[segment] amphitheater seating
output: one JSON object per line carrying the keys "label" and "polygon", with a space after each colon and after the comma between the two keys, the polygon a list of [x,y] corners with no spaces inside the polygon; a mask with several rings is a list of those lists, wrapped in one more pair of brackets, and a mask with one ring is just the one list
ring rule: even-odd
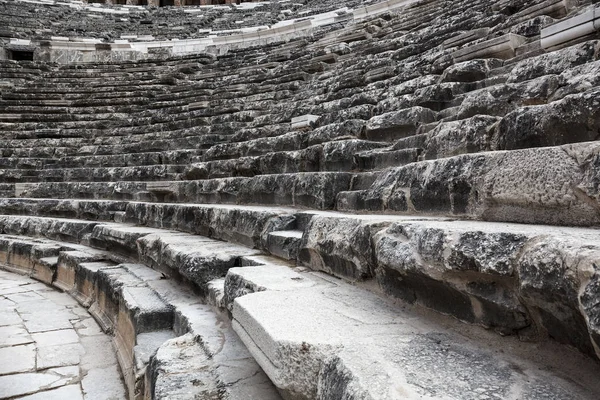
{"label": "amphitheater seating", "polygon": [[[425,0],[354,22],[328,26],[291,40],[224,51],[130,62],[58,65],[27,61],[0,61],[0,129],[4,138],[0,163],[0,261],[71,293],[113,332],[131,398],[162,398],[169,386],[181,391],[198,375],[198,393],[239,398],[374,399],[428,396],[442,398],[596,398],[600,334],[599,291],[600,157],[600,37],[595,33],[543,49],[540,39],[543,27],[599,9],[592,1],[499,1],[452,2]],[[335,2],[307,2],[298,12],[333,7]],[[196,361],[177,369],[189,345]],[[227,369],[236,357],[242,360],[238,372]]]}
{"label": "amphitheater seating", "polygon": [[[88,4],[77,1],[42,1],[4,0],[0,4],[0,37],[32,39],[70,38],[77,39],[78,37],[99,39],[103,41],[126,40],[134,41],[145,40],[158,40],[202,38],[212,34],[224,35],[242,31],[247,28],[262,28],[274,25],[282,21],[305,18],[339,9],[342,5],[338,2],[329,0],[317,0],[289,2],[285,1],[269,1],[211,6],[157,7],[144,7],[128,5],[120,6],[107,6],[103,4]],[[360,0],[344,1],[343,6],[353,8],[362,3]]]}

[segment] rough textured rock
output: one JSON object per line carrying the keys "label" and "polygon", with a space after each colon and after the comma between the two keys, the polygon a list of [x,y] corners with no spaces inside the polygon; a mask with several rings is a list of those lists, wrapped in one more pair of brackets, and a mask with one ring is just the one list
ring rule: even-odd
{"label": "rough textured rock", "polygon": [[[343,193],[338,196],[338,209],[355,209],[384,210],[426,214],[459,215],[471,215],[485,220],[525,222],[541,222],[564,225],[588,225],[597,223],[597,205],[596,181],[594,165],[598,157],[596,142],[591,142],[560,147],[551,147],[537,150],[531,149],[507,152],[494,152],[461,156],[411,164],[407,166],[388,170],[379,177],[367,191],[349,192],[347,196]],[[565,179],[573,179],[574,185],[565,184]]]}
{"label": "rough textured rock", "polygon": [[435,120],[435,113],[429,109],[421,107],[414,108],[386,113],[372,118],[367,122],[365,136],[369,140],[385,141],[389,142],[395,140],[408,136],[414,135],[417,129],[421,124],[431,122]]}
{"label": "rough textured rock", "polygon": [[361,280],[373,277],[374,262],[371,244],[371,237],[377,226],[355,219],[333,218],[317,215],[312,217],[303,237],[298,254],[298,261],[303,265],[308,266],[312,269],[323,271],[347,278]]}
{"label": "rough textured rock", "polygon": [[[483,351],[471,346],[468,340],[435,330],[411,317],[409,313],[390,308],[376,297],[365,291],[358,295],[358,289],[342,285],[331,287],[311,288],[288,291],[265,291],[240,297],[235,300],[233,310],[234,328],[274,382],[287,397],[324,399],[331,398],[362,398],[366,399],[393,398],[390,393],[399,393],[406,398],[440,397],[447,398],[478,398],[483,393],[509,393],[517,388],[531,398],[543,398],[545,393],[552,393],[554,397],[568,399],[576,392],[583,398],[591,397],[583,386],[578,387],[569,381],[540,374],[534,365],[518,361],[499,351]],[[517,364],[520,371],[527,371],[528,383],[523,385],[521,375],[513,373]],[[461,366],[459,375],[445,373],[449,370],[456,371],[456,364]],[[287,324],[278,323],[283,318],[287,320]],[[473,388],[465,393],[465,387]]]}
{"label": "rough textured rock", "polygon": [[559,101],[546,105],[533,106],[523,109],[516,110],[506,115],[500,122],[492,140],[492,149],[505,149],[509,150],[523,148],[561,145],[566,143],[583,142],[597,140],[600,127],[599,100],[600,90],[592,90],[581,94],[570,95]]}
{"label": "rough textured rock", "polygon": [[151,234],[146,235],[137,241],[140,259],[148,265],[169,275],[176,277],[181,277],[195,285],[202,293],[207,294],[208,284],[213,279],[225,276],[229,268],[240,265],[240,257],[259,253],[258,251],[231,244],[210,239],[181,233],[176,233]]}
{"label": "rough textured rock", "polygon": [[437,125],[432,131],[428,133],[428,139],[426,145],[426,151],[424,155],[425,159],[433,159],[453,156],[458,154],[473,153],[491,150],[491,143],[495,126],[500,119],[496,117],[480,115],[462,120],[449,122]]}

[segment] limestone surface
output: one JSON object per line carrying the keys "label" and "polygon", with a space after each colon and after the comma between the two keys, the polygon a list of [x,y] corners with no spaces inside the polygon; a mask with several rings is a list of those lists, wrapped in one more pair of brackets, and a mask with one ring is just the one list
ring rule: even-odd
{"label": "limestone surface", "polygon": [[126,391],[121,379],[118,363],[109,338],[100,329],[90,314],[68,295],[26,277],[0,270],[0,358],[3,362],[0,368],[0,398],[39,399],[127,399]]}

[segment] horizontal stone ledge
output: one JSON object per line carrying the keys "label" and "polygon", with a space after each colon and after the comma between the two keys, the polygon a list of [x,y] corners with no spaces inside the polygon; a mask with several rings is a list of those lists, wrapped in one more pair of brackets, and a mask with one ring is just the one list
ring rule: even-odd
{"label": "horizontal stone ledge", "polygon": [[351,189],[353,180],[358,174],[346,172],[307,172],[299,173],[261,175],[250,177],[217,178],[208,180],[148,182],[131,181],[113,182],[51,182],[45,183],[15,184],[15,197],[31,197],[44,198],[51,197],[97,199],[149,200],[167,202],[216,203],[227,204],[253,204],[303,207],[319,209],[333,209],[337,192]]}
{"label": "horizontal stone ledge", "polygon": [[[533,399],[538,390],[554,394],[554,398],[566,400],[575,396],[592,399],[598,389],[592,372],[578,382],[539,372],[540,368],[525,360],[533,349],[527,344],[514,342],[507,338],[500,340],[489,338],[484,350],[478,342],[445,330],[408,310],[398,309],[367,290],[307,274],[294,276],[294,272],[265,267],[247,267],[233,271],[226,281],[226,291],[240,294],[233,303],[233,327],[254,357],[286,398],[302,399],[361,398],[388,398],[389,393],[401,390],[403,398],[415,399],[430,396],[442,398],[463,398],[465,389],[470,393],[497,395],[517,389],[526,396],[530,393]],[[511,366],[516,366],[527,374],[527,384],[510,371]],[[577,362],[562,349],[561,366]],[[237,292],[235,288],[250,288],[249,293]],[[534,350],[538,356],[546,351],[537,346]],[[590,364],[590,372],[598,368]],[[549,352],[561,351],[556,348]]]}
{"label": "horizontal stone ledge", "polygon": [[[0,235],[0,258],[6,254],[9,269],[24,273],[69,293],[92,314],[105,330],[114,334],[115,351],[131,398],[163,398],[176,393],[195,396],[199,398],[211,397],[216,393],[233,398],[246,397],[269,400],[279,400],[280,396],[232,330],[228,321],[220,317],[207,305],[201,303],[201,299],[184,286],[178,284],[145,265],[122,262],[112,262],[114,255],[84,246],[60,243],[45,239]],[[50,258],[43,256],[60,251],[59,260],[49,267],[55,271],[45,275],[37,275],[35,271],[40,262]],[[39,279],[49,275],[49,280]],[[2,245],[10,242],[9,248]]]}
{"label": "horizontal stone ledge", "polygon": [[582,14],[562,20],[556,23],[543,28],[541,32],[541,47],[550,51],[559,49],[579,40],[584,40],[600,30],[600,7],[596,7]]}
{"label": "horizontal stone ledge", "polygon": [[[238,241],[242,238],[260,249],[269,249],[268,234],[279,231],[289,232],[299,244],[296,262],[312,269],[355,281],[376,280],[386,294],[453,316],[466,322],[484,325],[505,334],[516,334],[531,341],[546,335],[591,354],[600,332],[594,302],[598,297],[593,260],[600,255],[600,243],[595,229],[536,226],[389,215],[357,215],[319,211],[307,211],[274,215],[263,208],[247,207],[236,211],[236,206],[137,204],[130,210],[137,224],[157,225],[164,217],[170,228],[181,229],[197,220],[212,238],[163,229],[110,223],[96,223],[29,216],[0,216],[0,230],[9,234],[66,237],[75,242],[86,240],[96,247],[138,259],[170,276],[180,277],[193,284],[204,294],[208,295],[211,280],[224,276],[230,268],[246,265],[244,258],[260,255],[260,251],[214,239]],[[79,226],[89,226],[85,236],[64,235],[77,230]],[[545,290],[545,286],[557,288],[558,292]],[[212,257],[214,253],[220,254],[217,260]],[[251,227],[256,220],[258,230]],[[231,237],[230,231],[240,232]]]}
{"label": "horizontal stone ledge", "polygon": [[597,184],[600,149],[598,142],[585,142],[554,147],[544,147],[519,150],[475,153],[428,161],[422,161],[384,171],[366,191],[340,192],[337,199],[337,209],[341,211],[359,211],[392,212],[413,215],[443,215],[485,220],[540,224],[590,226],[600,225],[600,204]]}
{"label": "horizontal stone ledge", "polygon": [[520,46],[525,43],[527,39],[522,36],[510,33],[505,35],[483,42],[469,46],[452,53],[453,58],[456,63],[479,58],[490,58],[509,59],[515,56],[515,50]]}

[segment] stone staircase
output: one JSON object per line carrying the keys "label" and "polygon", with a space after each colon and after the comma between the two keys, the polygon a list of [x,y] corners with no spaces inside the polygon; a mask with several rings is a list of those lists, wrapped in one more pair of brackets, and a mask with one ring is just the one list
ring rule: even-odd
{"label": "stone staircase", "polygon": [[0,161],[0,258],[8,267],[69,292],[113,335],[130,398],[331,399],[443,398],[448,399],[598,399],[600,237],[599,233],[600,109],[598,34],[552,41],[552,49],[541,46],[555,23],[573,24],[593,18],[597,5],[590,1],[490,1],[460,2],[430,0],[408,3],[397,10],[315,30],[311,36],[220,52],[135,62],[59,65],[31,62],[0,61],[0,127],[3,139]]}

